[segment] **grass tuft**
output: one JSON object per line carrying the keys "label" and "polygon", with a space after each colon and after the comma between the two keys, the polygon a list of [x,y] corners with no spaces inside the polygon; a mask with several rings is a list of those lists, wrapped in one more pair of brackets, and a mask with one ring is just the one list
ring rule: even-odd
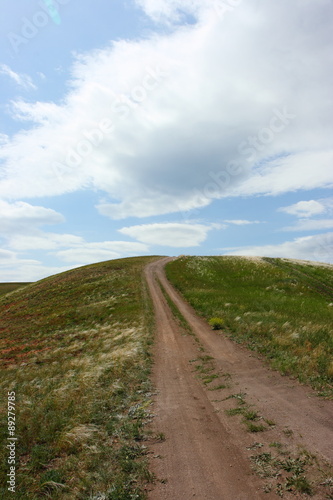
{"label": "grass tuft", "polygon": [[246,423],[248,431],[253,433],[262,432],[266,430],[266,427],[262,424],[254,424],[254,423],[250,421],[246,421]]}

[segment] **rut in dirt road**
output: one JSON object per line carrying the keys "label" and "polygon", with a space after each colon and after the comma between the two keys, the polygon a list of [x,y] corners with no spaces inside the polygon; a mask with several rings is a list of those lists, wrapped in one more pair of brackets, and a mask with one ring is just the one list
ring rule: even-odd
{"label": "rut in dirt road", "polygon": [[166,441],[161,447],[162,459],[157,459],[154,467],[157,476],[166,480],[165,484],[161,483],[152,491],[150,498],[155,500],[166,499],[184,499],[197,498],[201,500],[249,500],[277,498],[263,493],[260,489],[260,484],[250,469],[249,464],[239,451],[228,431],[222,427],[216,413],[203,388],[193,375],[189,361],[198,354],[191,338],[183,336],[168,307],[159,286],[154,279],[154,273],[160,269],[161,261],[156,264],[150,265],[146,268],[146,276],[154,304],[158,334],[155,362],[155,381],[158,394],[155,411],[159,426],[166,435]]}
{"label": "rut in dirt road", "polygon": [[[274,419],[276,426],[260,436],[261,441],[269,443],[279,441],[294,449],[303,446],[320,457],[332,461],[333,423],[333,406],[331,401],[320,401],[311,391],[267,368],[248,351],[222,336],[213,333],[208,326],[179,295],[165,278],[164,266],[170,259],[162,259],[147,266],[145,274],[155,308],[157,336],[155,349],[154,380],[156,392],[154,427],[166,435],[166,440],[153,446],[154,459],[151,467],[159,480],[149,495],[150,500],[176,500],[196,498],[203,500],[248,500],[281,498],[267,487],[267,481],[255,475],[250,465],[251,445],[255,444],[258,438],[241,429],[240,424],[226,416],[226,397],[236,391],[244,393],[252,404],[268,418]],[[203,354],[191,335],[185,335],[172,313],[156,279],[163,285],[167,293],[188,323],[203,347],[206,355],[211,356],[220,373],[228,372],[233,380],[233,389],[222,394],[203,386],[194,373],[193,362]],[[300,494],[292,495],[286,492],[284,498],[305,498]],[[287,438],[286,428],[293,434]],[[326,498],[315,494],[314,499]]]}

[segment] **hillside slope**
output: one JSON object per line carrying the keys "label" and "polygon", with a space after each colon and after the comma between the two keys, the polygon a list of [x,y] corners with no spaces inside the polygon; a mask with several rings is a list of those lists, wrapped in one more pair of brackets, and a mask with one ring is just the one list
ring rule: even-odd
{"label": "hillside slope", "polygon": [[[15,404],[10,407],[16,418],[14,435],[18,438],[15,447],[16,498],[33,499],[46,496],[56,499],[97,498],[102,493],[118,499],[144,498],[144,483],[149,477],[144,456],[145,450],[139,443],[144,434],[143,426],[148,416],[147,409],[150,403],[149,381],[150,363],[149,345],[152,341],[152,318],[150,302],[142,275],[143,267],[157,257],[144,257],[109,261],[72,270],[34,283],[0,298],[1,395],[5,399],[1,405],[1,433],[2,443],[6,442],[9,434],[7,422],[7,392],[15,393]],[[1,446],[1,498],[13,498],[12,493],[8,491],[8,449]]]}
{"label": "hillside slope", "polygon": [[294,261],[286,259],[274,259],[231,257],[184,257],[168,264],[166,270],[168,278],[201,316],[207,320],[214,318],[221,319],[221,330],[235,341],[244,343],[251,349],[264,354],[274,368],[285,374],[297,376],[301,382],[309,383],[325,396],[333,395],[333,266],[329,265],[325,266],[305,261]]}
{"label": "hillside slope", "polygon": [[20,283],[14,282],[10,282],[8,283],[0,283],[0,296],[6,294],[15,290],[22,287],[26,286],[31,283],[25,282]]}

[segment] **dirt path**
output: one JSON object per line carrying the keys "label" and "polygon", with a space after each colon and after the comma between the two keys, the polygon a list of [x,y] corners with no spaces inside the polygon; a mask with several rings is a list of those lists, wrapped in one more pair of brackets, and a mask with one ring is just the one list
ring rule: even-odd
{"label": "dirt path", "polygon": [[[267,368],[247,350],[211,330],[195,313],[166,280],[163,268],[168,259],[163,259],[146,266],[146,278],[154,304],[156,317],[157,339],[155,349],[154,382],[157,390],[154,425],[156,430],[165,434],[166,440],[153,444],[152,451],[154,457],[152,464],[153,471],[160,480],[148,495],[151,500],[188,500],[194,498],[202,500],[238,500],[275,499],[280,498],[274,491],[263,492],[267,481],[254,474],[251,468],[249,458],[260,440],[260,447],[276,441],[292,451],[297,450],[300,446],[317,455],[333,462],[333,402],[319,400],[312,391],[301,386],[293,380],[283,377]],[[236,393],[245,393],[248,404],[253,404],[259,413],[276,424],[260,434],[249,433],[242,424],[240,416],[232,417],[226,415],[225,410],[235,407],[235,398],[225,399]],[[205,386],[198,378],[193,361],[203,355],[203,348],[205,356],[210,355],[220,377],[215,383],[228,381],[227,388],[214,391],[210,385]],[[174,317],[157,282],[156,277],[163,285],[169,296],[187,321],[200,342],[184,332]],[[286,492],[284,498],[305,498],[300,494],[292,495]],[[326,497],[315,495],[318,499]]]}

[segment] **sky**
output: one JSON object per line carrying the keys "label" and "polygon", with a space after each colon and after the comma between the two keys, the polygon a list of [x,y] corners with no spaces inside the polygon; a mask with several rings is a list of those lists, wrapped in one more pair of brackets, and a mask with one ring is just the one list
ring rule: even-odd
{"label": "sky", "polygon": [[0,282],[33,281],[76,267],[105,260],[142,255],[253,255],[301,259],[333,263],[333,80],[333,0],[204,0],[2,0],[0,71]]}

